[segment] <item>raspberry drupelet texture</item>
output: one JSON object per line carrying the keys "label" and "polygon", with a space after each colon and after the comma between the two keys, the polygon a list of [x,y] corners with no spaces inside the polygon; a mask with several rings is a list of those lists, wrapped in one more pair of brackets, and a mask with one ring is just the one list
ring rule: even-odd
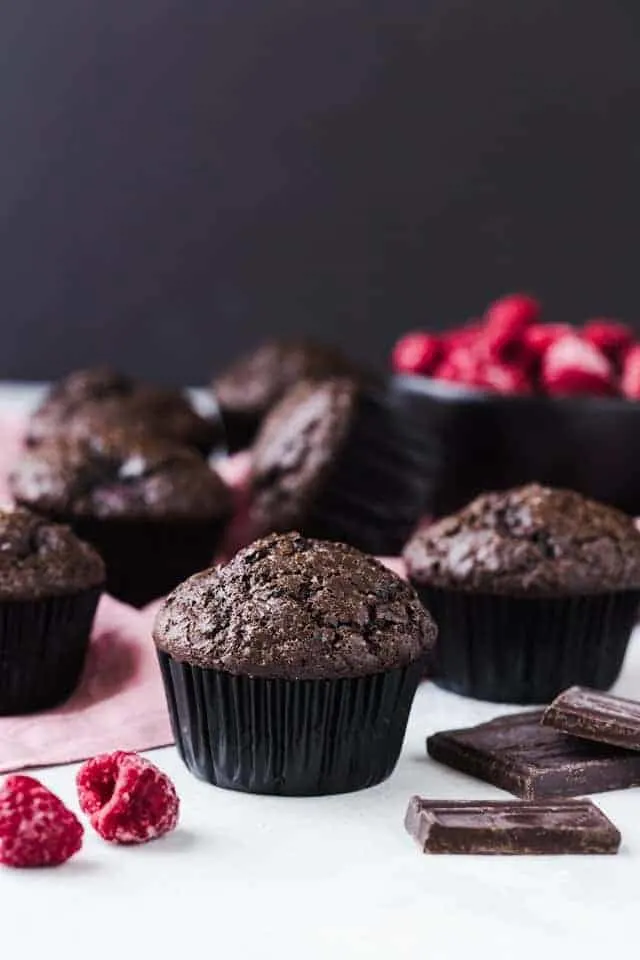
{"label": "raspberry drupelet texture", "polygon": [[74,813],[68,809],[60,799],[34,778],[21,775],[14,775],[7,778],[0,792],[0,862],[6,866],[22,868],[57,866],[71,858],[82,847],[83,828]]}
{"label": "raspberry drupelet texture", "polygon": [[140,844],[156,839],[172,831],[177,825],[179,813],[179,801],[174,785],[168,776],[152,763],[136,753],[118,751],[95,757],[84,763],[78,772],[76,780],[81,809],[89,817],[91,825],[102,838],[109,842],[120,844]]}

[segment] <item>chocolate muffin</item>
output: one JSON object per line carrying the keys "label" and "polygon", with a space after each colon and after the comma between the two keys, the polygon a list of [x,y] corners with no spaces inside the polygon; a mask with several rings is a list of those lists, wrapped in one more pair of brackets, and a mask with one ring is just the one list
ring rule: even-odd
{"label": "chocolate muffin", "polygon": [[108,592],[138,607],[166,593],[187,576],[210,564],[231,512],[231,494],[222,480],[194,450],[152,437],[113,429],[86,439],[53,439],[26,452],[10,476],[10,487],[15,500],[48,517],[69,523],[78,535],[94,545],[106,562]]}
{"label": "chocolate muffin", "polygon": [[335,348],[305,340],[267,342],[251,353],[240,358],[212,382],[211,389],[220,406],[226,429],[228,447],[233,451],[249,446],[265,416],[290,388],[302,380],[321,380],[337,376],[360,375],[360,371],[353,362]]}
{"label": "chocolate muffin", "polygon": [[224,441],[220,418],[212,408],[210,417],[204,417],[197,413],[187,396],[177,390],[159,388],[106,368],[99,367],[73,373],[54,385],[47,396],[30,418],[27,429],[26,442],[28,446],[59,437],[83,439],[105,429],[130,427],[137,432],[193,447],[206,456]]}
{"label": "chocolate muffin", "polygon": [[504,492],[483,494],[464,509],[415,534],[404,551],[409,578],[438,621],[441,630],[435,665],[437,682],[457,692],[489,700],[544,704],[573,683],[605,690],[617,679],[635,620],[640,593],[640,535],[631,518],[610,507],[584,498],[575,492],[531,485]]}
{"label": "chocolate muffin", "polygon": [[293,388],[267,417],[253,448],[248,525],[253,537],[295,529],[308,536],[348,543],[376,556],[398,554],[419,521],[425,497],[424,470],[419,456],[420,447],[381,391],[375,392],[351,379],[344,378],[316,383],[306,381]]}
{"label": "chocolate muffin", "polygon": [[46,709],[65,701],[74,690],[82,673],[94,615],[105,578],[104,564],[96,552],[76,537],[69,528],[48,521],[24,509],[0,509],[0,715],[10,715]]}
{"label": "chocolate muffin", "polygon": [[240,551],[229,564],[194,575],[170,594],[157,616],[154,630],[176,742],[187,767],[196,775],[219,786],[254,792],[296,795],[344,792],[367,787],[388,777],[397,762],[414,694],[436,635],[436,627],[411,587],[375,560],[346,545],[315,540],[293,533],[269,536]]}

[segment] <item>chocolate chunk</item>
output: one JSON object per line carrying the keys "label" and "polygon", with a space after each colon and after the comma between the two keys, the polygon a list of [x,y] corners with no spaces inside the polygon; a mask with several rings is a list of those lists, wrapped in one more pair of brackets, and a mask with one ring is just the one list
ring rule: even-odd
{"label": "chocolate chunk", "polygon": [[427,739],[427,751],[433,759],[492,784],[525,799],[553,796],[568,797],[590,793],[596,793],[640,785],[640,755],[614,747],[577,739],[541,725],[542,710],[501,717],[475,727],[436,733]]}
{"label": "chocolate chunk", "polygon": [[640,703],[581,687],[575,686],[560,694],[543,713],[542,724],[576,737],[624,748],[628,750],[640,751]]}
{"label": "chocolate chunk", "polygon": [[410,801],[405,820],[406,829],[418,842],[424,853],[528,855],[535,854],[616,854],[622,837],[614,825],[590,800],[522,801],[453,801],[429,800],[415,796]]}

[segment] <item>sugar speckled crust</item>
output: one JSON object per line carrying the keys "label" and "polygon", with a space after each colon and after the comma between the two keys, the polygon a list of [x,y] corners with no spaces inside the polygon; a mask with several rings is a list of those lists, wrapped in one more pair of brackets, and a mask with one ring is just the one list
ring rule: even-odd
{"label": "sugar speckled crust", "polygon": [[404,555],[410,580],[416,584],[480,592],[530,596],[549,596],[571,594],[591,594],[640,588],[640,535],[631,518],[615,509],[585,498],[575,492],[532,484],[521,488],[482,495],[462,510],[418,532],[407,544]]}
{"label": "sugar speckled crust", "polygon": [[240,358],[212,382],[212,389],[223,410],[229,412],[253,414],[258,420],[296,384],[303,379],[316,380],[355,373],[355,365],[335,348],[302,340],[287,341],[269,341],[251,353]]}
{"label": "sugar speckled crust", "polygon": [[199,415],[182,391],[163,388],[144,383],[105,367],[97,367],[72,373],[53,386],[28,423],[26,441],[29,446],[60,437],[87,438],[106,428],[125,426],[150,435],[195,447],[202,452],[208,452],[218,438],[219,429],[216,423]]}
{"label": "sugar speckled crust", "polygon": [[304,382],[294,387],[271,412],[263,424],[253,449],[250,486],[249,528],[255,538],[272,531],[284,532],[301,526],[307,506],[311,502],[330,471],[334,458],[346,440],[357,402],[358,386],[353,380],[343,378],[320,383]]}
{"label": "sugar speckled crust", "polygon": [[312,540],[292,533],[267,537],[240,551],[229,564],[196,574],[171,593],[158,613],[153,634],[157,646],[176,660],[241,675],[295,679],[314,679],[364,676],[403,666],[425,655],[433,645],[437,632],[434,622],[419,601],[413,589],[376,560],[345,544]]}
{"label": "sugar speckled crust", "polygon": [[186,447],[124,430],[112,429],[83,440],[54,439],[25,451],[10,476],[10,489],[16,501],[51,516],[63,516],[182,519],[187,518],[223,518],[231,513],[231,494],[225,483],[198,454]]}
{"label": "sugar speckled crust", "polygon": [[105,580],[105,569],[101,558],[91,547],[78,539],[68,527],[50,522],[24,509],[16,508],[0,510],[0,601],[20,601],[41,599],[52,596],[73,594],[103,584]]}

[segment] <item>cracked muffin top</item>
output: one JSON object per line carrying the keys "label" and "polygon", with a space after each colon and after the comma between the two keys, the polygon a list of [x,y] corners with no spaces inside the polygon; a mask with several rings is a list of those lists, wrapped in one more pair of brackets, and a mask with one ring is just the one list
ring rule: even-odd
{"label": "cracked muffin top", "polygon": [[314,679],[364,676],[403,666],[427,654],[436,639],[436,625],[419,601],[412,587],[372,558],[344,544],[308,539],[294,533],[265,537],[239,552],[229,564],[198,573],[179,586],[167,597],[155,620],[154,637],[157,647],[175,659],[194,665],[243,675],[295,679]]}
{"label": "cracked muffin top", "polygon": [[16,501],[37,511],[56,517],[85,517],[141,519],[210,519],[227,516],[231,511],[231,494],[225,483],[194,450],[167,441],[124,430],[111,429],[85,439],[53,439],[26,451],[9,477],[10,490]]}
{"label": "cracked muffin top", "polygon": [[23,601],[41,599],[55,595],[65,595],[99,586],[105,582],[104,564],[96,551],[75,536],[68,527],[50,522],[22,508],[0,509],[0,599],[4,601]]}
{"label": "cracked muffin top", "polygon": [[531,484],[520,488],[480,496],[460,511],[418,532],[407,544],[404,554],[410,580],[416,584],[480,592],[520,595],[590,594],[640,588],[640,533],[636,528],[633,519],[613,508],[585,498],[572,491]]}
{"label": "cracked muffin top", "polygon": [[355,365],[337,349],[322,344],[301,340],[289,341],[271,341],[264,344],[250,354],[243,356],[213,381],[212,389],[223,409],[250,412],[261,418],[293,386],[301,380],[317,380],[355,373]]}
{"label": "cracked muffin top", "polygon": [[303,382],[292,389],[270,414],[263,425],[253,449],[250,483],[249,528],[256,537],[272,531],[285,531],[298,528],[304,520],[306,509],[323,485],[337,453],[345,442],[358,401],[359,389],[355,381],[344,378],[319,383]]}
{"label": "cracked muffin top", "polygon": [[185,395],[180,390],[166,389],[144,383],[106,367],[97,367],[72,373],[54,385],[29,420],[26,439],[28,447],[53,438],[66,437],[86,438],[105,428],[128,426],[138,431],[193,447],[206,455],[221,437],[221,426],[214,420],[200,416]]}

